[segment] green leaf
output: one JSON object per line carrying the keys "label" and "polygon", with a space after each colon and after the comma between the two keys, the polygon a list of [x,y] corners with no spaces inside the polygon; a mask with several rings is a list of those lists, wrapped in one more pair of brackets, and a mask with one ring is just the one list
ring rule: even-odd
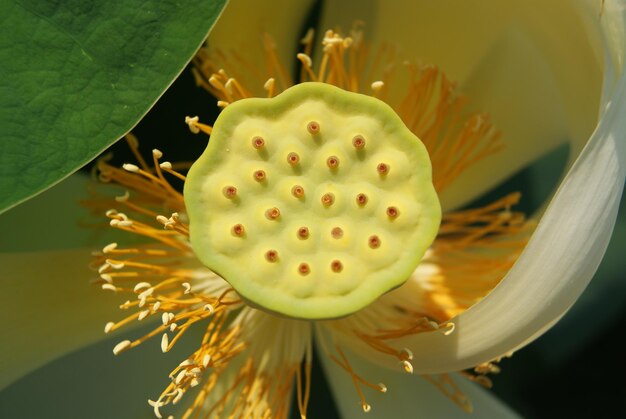
{"label": "green leaf", "polygon": [[128,132],[147,111],[182,70],[205,38],[228,0],[141,0],[104,0],[87,2],[80,0],[7,0],[0,3],[0,213],[59,181],[86,163],[108,146]]}

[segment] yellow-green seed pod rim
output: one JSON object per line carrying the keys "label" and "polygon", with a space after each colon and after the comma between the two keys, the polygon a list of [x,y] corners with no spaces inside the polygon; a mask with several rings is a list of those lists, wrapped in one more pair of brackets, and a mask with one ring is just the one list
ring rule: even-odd
{"label": "yellow-green seed pod rim", "polygon": [[[189,170],[184,188],[184,199],[190,222],[190,241],[195,254],[204,265],[225,279],[246,302],[255,307],[292,318],[307,319],[327,319],[343,317],[364,308],[383,294],[403,284],[411,275],[436,237],[441,219],[441,209],[437,195],[432,184],[432,169],[428,154],[423,144],[404,124],[390,106],[380,100],[366,95],[349,92],[326,83],[309,82],[295,85],[273,98],[253,98],[236,101],[225,108],[215,122],[209,143],[205,151]],[[249,272],[243,270],[229,258],[214,251],[206,233],[205,217],[211,210],[211,203],[204,198],[202,191],[204,175],[213,171],[220,161],[222,147],[227,147],[232,138],[226,136],[246,117],[259,117],[278,120],[282,114],[297,105],[311,100],[320,100],[334,105],[341,112],[370,115],[383,122],[386,131],[402,138],[404,147],[419,158],[420,171],[423,180],[420,184],[420,203],[427,214],[422,218],[415,238],[402,249],[396,250],[403,255],[396,263],[384,272],[378,280],[369,282],[346,295],[319,298],[303,299],[274,292],[271,288],[248,280]]]}

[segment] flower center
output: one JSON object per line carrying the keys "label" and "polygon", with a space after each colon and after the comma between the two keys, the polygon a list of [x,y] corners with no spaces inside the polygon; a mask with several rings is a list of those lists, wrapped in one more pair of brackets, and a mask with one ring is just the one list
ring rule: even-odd
{"label": "flower center", "polygon": [[341,317],[357,311],[407,280],[436,236],[441,218],[441,209],[432,183],[430,158],[420,140],[410,132],[391,108],[378,99],[345,91],[325,83],[301,83],[270,99],[244,99],[229,105],[215,122],[209,146],[188,173],[184,194],[190,222],[190,240],[196,255],[206,266],[226,279],[243,298],[256,307],[294,318],[317,319]]}

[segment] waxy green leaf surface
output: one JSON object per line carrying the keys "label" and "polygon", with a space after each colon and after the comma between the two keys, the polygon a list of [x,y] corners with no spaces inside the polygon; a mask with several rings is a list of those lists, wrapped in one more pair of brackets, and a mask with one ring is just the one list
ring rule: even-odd
{"label": "waxy green leaf surface", "polygon": [[0,213],[59,181],[87,162],[131,129],[182,70],[207,35],[227,0],[193,0],[181,1],[157,0],[127,1],[117,0],[86,2],[75,0],[32,0],[0,2]]}

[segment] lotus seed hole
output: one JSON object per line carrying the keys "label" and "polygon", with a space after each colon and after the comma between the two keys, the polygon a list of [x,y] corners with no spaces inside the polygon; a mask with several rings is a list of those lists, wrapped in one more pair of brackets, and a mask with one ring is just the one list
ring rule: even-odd
{"label": "lotus seed hole", "polygon": [[309,236],[309,229],[306,227],[304,226],[299,228],[297,234],[299,238],[304,239],[308,238]]}
{"label": "lotus seed hole", "polygon": [[298,164],[300,159],[299,155],[298,154],[294,152],[290,152],[287,157],[287,160],[290,165],[294,166]]}
{"label": "lotus seed hole", "polygon": [[334,195],[331,193],[326,193],[321,197],[321,201],[323,205],[323,206],[328,207],[332,205],[334,203],[335,199]]}
{"label": "lotus seed hole", "polygon": [[353,138],[352,143],[355,149],[360,150],[364,148],[365,146],[365,140],[361,135],[357,135]]}
{"label": "lotus seed hole", "polygon": [[303,187],[299,185],[295,185],[294,187],[293,185],[291,192],[293,196],[297,198],[301,198],[304,197],[304,189]]}
{"label": "lotus seed hole", "polygon": [[276,262],[278,259],[278,253],[276,250],[270,249],[265,253],[265,257],[268,262]]}
{"label": "lotus seed hole", "polygon": [[373,249],[379,248],[381,244],[381,240],[380,239],[377,235],[373,235],[369,237],[368,242],[369,247]]}
{"label": "lotus seed hole", "polygon": [[396,219],[399,213],[399,212],[397,208],[393,206],[391,206],[387,208],[386,212],[388,217],[392,219]]}
{"label": "lotus seed hole", "polygon": [[334,227],[331,231],[331,236],[336,239],[339,239],[343,237],[343,231],[341,227]]}
{"label": "lotus seed hole", "polygon": [[255,149],[259,150],[263,148],[265,144],[264,138],[257,136],[252,139],[252,144]]}
{"label": "lotus seed hole", "polygon": [[337,260],[333,260],[331,263],[331,270],[334,272],[338,273],[342,271],[343,267],[343,265],[341,261]]}
{"label": "lotus seed hole", "polygon": [[318,122],[314,121],[312,121],[307,124],[307,128],[308,132],[312,135],[314,135],[318,134],[320,130],[320,126]]}
{"label": "lotus seed hole", "polygon": [[258,182],[262,182],[266,179],[266,175],[265,171],[261,170],[256,170],[253,175],[254,179]]}
{"label": "lotus seed hole", "polygon": [[280,215],[280,210],[276,207],[275,207],[268,209],[266,212],[266,217],[271,220],[273,220],[277,219]]}
{"label": "lotus seed hole", "polygon": [[302,275],[306,275],[310,273],[310,266],[306,263],[301,263],[298,267],[298,272]]}
{"label": "lotus seed hole", "polygon": [[368,196],[363,193],[359,193],[356,198],[357,205],[362,206],[366,205],[368,201]]}
{"label": "lotus seed hole", "polygon": [[388,173],[390,169],[389,166],[385,163],[380,163],[377,165],[377,169],[378,173],[382,176],[383,175],[389,174]]}
{"label": "lotus seed hole", "polygon": [[245,229],[243,225],[241,224],[236,224],[232,227],[232,231],[233,235],[240,237],[242,237],[245,233]]}
{"label": "lotus seed hole", "polygon": [[334,156],[330,156],[327,160],[327,166],[331,169],[336,169],[339,165],[339,161],[338,157]]}
{"label": "lotus seed hole", "polygon": [[223,188],[223,194],[226,198],[231,199],[235,198],[237,194],[237,191],[236,187],[232,186],[227,186]]}

